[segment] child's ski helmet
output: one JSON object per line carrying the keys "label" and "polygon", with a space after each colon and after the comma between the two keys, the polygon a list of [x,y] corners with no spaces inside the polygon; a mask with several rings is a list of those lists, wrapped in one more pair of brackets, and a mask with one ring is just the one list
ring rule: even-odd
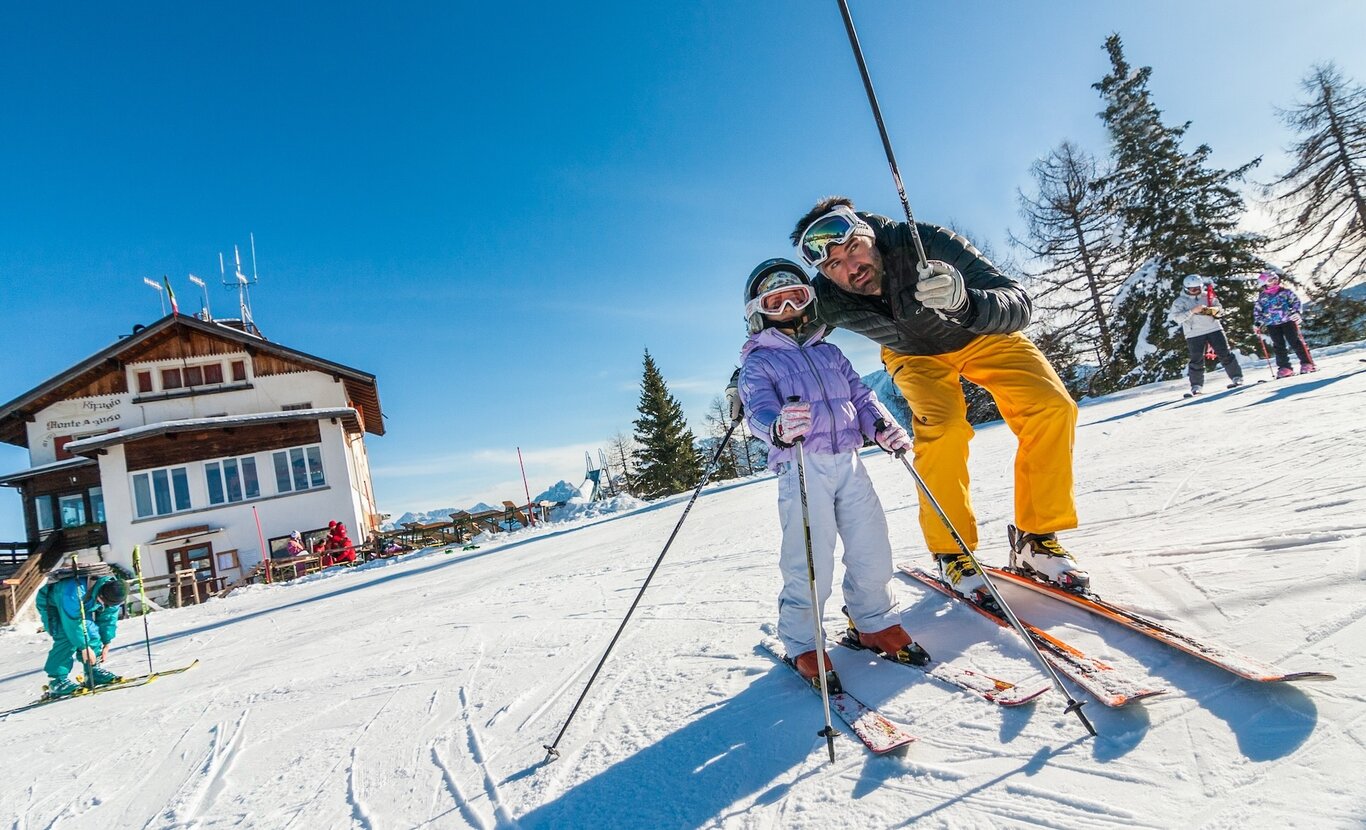
{"label": "child's ski helmet", "polygon": [[770,322],[753,304],[754,300],[764,293],[790,286],[803,285],[812,288],[812,282],[802,267],[793,261],[783,258],[773,258],[760,263],[750,274],[746,283],[744,299],[746,306],[746,320],[749,332],[753,334],[763,330]]}
{"label": "child's ski helmet", "polygon": [[1183,280],[1183,289],[1188,290],[1195,288],[1197,289],[1203,287],[1205,280],[1200,275],[1192,274],[1186,276]]}

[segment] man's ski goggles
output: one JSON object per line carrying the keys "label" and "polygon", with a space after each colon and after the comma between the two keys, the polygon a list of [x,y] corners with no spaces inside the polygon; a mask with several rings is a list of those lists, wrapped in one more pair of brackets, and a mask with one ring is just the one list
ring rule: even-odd
{"label": "man's ski goggles", "polygon": [[813,221],[806,229],[800,238],[797,247],[802,258],[810,267],[817,268],[828,259],[830,246],[843,244],[860,231],[872,234],[871,227],[848,206],[841,205]]}

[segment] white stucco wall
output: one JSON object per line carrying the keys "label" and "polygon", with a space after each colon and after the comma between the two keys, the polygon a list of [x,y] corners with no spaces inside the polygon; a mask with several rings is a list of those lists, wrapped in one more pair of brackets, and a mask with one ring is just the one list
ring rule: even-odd
{"label": "white stucco wall", "polygon": [[[65,400],[44,408],[27,426],[31,467],[56,461],[54,438],[62,436],[86,437],[116,429],[121,430],[171,420],[280,411],[286,406],[308,403],[313,409],[348,405],[344,384],[321,372],[311,371],[261,377],[253,376],[248,362],[248,381],[253,388],[209,393],[210,387],[198,387],[200,394],[138,404],[133,402],[140,395],[134,392]],[[177,365],[179,360],[129,364],[126,370],[132,378],[137,371]],[[245,357],[228,355],[223,357],[224,362]],[[230,382],[221,386],[233,387]]]}
{"label": "white stucco wall", "polygon": [[192,510],[136,521],[132,495],[132,476],[127,470],[123,445],[115,445],[99,458],[106,509],[109,549],[104,558],[131,568],[133,546],[141,545],[144,575],[148,577],[167,574],[166,548],[183,546],[179,538],[152,546],[157,533],[199,525],[222,528],[222,534],[203,538],[212,543],[214,552],[236,548],[244,571],[263,559],[253,508],[259,513],[262,534],[266,540],[294,531],[325,527],[330,519],[345,523],[353,542],[361,543],[364,514],[354,496],[355,489],[343,425],[324,420],[320,421],[321,452],[327,487],[278,496],[269,451],[255,453],[263,498],[226,505],[210,506],[203,461],[186,462]]}

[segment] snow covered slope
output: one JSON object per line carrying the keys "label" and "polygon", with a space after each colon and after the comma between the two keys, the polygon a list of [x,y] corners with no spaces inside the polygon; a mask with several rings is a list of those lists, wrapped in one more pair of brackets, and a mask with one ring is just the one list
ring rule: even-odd
{"label": "snow covered slope", "polygon": [[[842,734],[835,765],[826,764],[818,699],[756,647],[777,595],[775,485],[771,477],[709,488],[699,500],[597,685],[561,744],[563,759],[542,766],[544,754],[681,512],[684,497],[575,525],[522,532],[475,551],[430,552],[274,587],[252,587],[221,601],[150,617],[155,662],[168,667],[199,657],[197,670],[148,685],[23,713],[0,723],[0,813],[17,827],[532,828],[1217,827],[1360,827],[1366,807],[1366,502],[1366,348],[1321,356],[1322,372],[1183,402],[1181,381],[1155,385],[1084,405],[1077,447],[1081,529],[1063,536],[1105,595],[1284,668],[1333,670],[1336,683],[1267,687],[1239,680],[1145,639],[1015,589],[1008,592],[1021,616],[1171,690],[1148,704],[1120,710],[1086,707],[1102,735],[1089,739],[1052,693],[1021,709],[1004,710],[930,682],[916,672],[840,650],[836,660],[848,688],[920,737],[904,755],[875,758]],[[898,577],[894,585],[907,627],[939,659],[1037,683],[1038,674],[1013,634]],[[996,423],[977,430],[972,460],[985,561],[1004,562],[1014,438]],[[911,484],[901,466],[874,452],[867,457],[902,558],[925,563]],[[0,708],[22,704],[38,692],[46,637],[14,630],[0,636]],[[111,665],[132,674],[147,665],[139,621],[124,622]]]}

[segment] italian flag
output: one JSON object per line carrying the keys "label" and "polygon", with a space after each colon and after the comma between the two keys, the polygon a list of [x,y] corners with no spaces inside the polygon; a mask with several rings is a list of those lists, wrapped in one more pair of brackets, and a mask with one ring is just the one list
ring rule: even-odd
{"label": "italian flag", "polygon": [[178,316],[178,306],[174,292],[167,276],[163,274],[163,281],[173,312],[173,316]]}

